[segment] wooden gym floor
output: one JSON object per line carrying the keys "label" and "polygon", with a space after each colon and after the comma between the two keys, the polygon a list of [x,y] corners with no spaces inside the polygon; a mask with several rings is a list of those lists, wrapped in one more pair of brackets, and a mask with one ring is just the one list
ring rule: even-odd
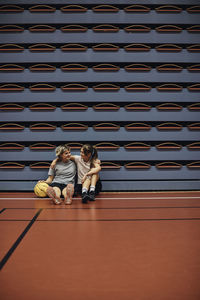
{"label": "wooden gym floor", "polygon": [[0,294],[2,300],[36,300],[62,300],[66,299],[75,300],[191,300],[200,300],[200,191],[188,192],[148,192],[126,193],[101,193],[94,203],[82,204],[80,198],[75,198],[71,206],[54,206],[48,198],[40,199],[36,198],[33,193],[0,193],[0,245],[1,266],[0,283]]}

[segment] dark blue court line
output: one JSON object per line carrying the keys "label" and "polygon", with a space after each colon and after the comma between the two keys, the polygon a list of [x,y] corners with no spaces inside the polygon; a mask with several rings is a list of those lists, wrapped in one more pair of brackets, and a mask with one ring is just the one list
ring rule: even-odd
{"label": "dark blue court line", "polygon": [[19,237],[15,242],[11,248],[9,250],[1,261],[0,264],[0,270],[2,269],[8,260],[20,243],[26,234],[32,226],[40,214],[42,210],[43,209],[39,209],[38,211],[27,226]]}

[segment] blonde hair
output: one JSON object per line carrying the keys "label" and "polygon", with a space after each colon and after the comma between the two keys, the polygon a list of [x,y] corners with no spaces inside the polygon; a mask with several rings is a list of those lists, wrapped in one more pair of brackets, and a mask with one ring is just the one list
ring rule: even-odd
{"label": "blonde hair", "polygon": [[61,155],[66,151],[70,151],[70,147],[67,145],[60,145],[56,148],[55,153],[56,151],[56,156],[60,158]]}

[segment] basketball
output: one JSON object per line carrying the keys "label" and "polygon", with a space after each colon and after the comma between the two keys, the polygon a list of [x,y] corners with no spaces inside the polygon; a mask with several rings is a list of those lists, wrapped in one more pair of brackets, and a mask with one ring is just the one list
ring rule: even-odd
{"label": "basketball", "polygon": [[35,192],[36,196],[41,197],[45,197],[47,196],[46,192],[48,187],[48,184],[44,182],[39,182],[35,185],[34,190],[34,194]]}

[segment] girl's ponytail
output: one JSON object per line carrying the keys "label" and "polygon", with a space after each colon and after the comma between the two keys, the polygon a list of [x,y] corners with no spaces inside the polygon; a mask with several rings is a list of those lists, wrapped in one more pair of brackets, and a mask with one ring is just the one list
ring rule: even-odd
{"label": "girl's ponytail", "polygon": [[92,146],[91,161],[91,167],[94,167],[94,162],[98,157],[98,155],[97,150],[95,146]]}

